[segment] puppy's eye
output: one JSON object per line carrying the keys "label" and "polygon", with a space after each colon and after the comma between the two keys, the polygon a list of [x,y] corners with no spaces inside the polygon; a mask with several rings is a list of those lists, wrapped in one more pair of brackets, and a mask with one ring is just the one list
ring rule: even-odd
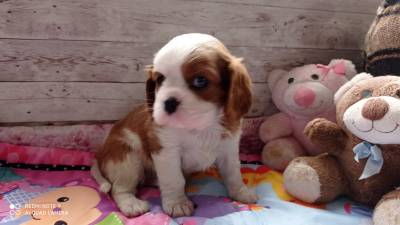
{"label": "puppy's eye", "polygon": [[315,74],[312,74],[311,77],[313,80],[318,80],[319,79],[319,75]]}
{"label": "puppy's eye", "polygon": [[289,78],[288,80],[288,84],[292,84],[295,80],[294,78]]}
{"label": "puppy's eye", "polygon": [[57,199],[57,202],[65,202],[69,201],[69,198],[67,197],[61,197]]}
{"label": "puppy's eye", "polygon": [[156,83],[159,85],[161,85],[164,80],[165,80],[165,76],[163,75],[159,75],[156,80]]}
{"label": "puppy's eye", "polygon": [[362,98],[367,98],[372,96],[372,91],[370,90],[363,90],[361,93]]}
{"label": "puppy's eye", "polygon": [[207,77],[206,79],[205,77],[201,75],[196,75],[198,76],[195,76],[192,82],[192,86],[199,89],[203,89],[203,88],[207,87],[208,83]]}
{"label": "puppy's eye", "polygon": [[397,90],[395,94],[396,96],[394,97],[400,98],[400,89],[398,90]]}

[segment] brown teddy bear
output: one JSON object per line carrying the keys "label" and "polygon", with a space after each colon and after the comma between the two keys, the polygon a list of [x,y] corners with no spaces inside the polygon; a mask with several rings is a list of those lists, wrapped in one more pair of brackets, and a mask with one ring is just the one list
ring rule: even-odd
{"label": "brown teddy bear", "polygon": [[358,75],[339,89],[335,95],[337,118],[337,124],[324,119],[316,119],[308,123],[304,131],[313,144],[325,149],[329,152],[313,157],[300,157],[293,160],[284,172],[285,187],[290,194],[306,202],[313,203],[321,203],[328,202],[342,195],[347,195],[360,202],[375,207],[373,220],[375,225],[389,225],[400,224],[400,190],[395,190],[400,184],[400,77],[392,76],[373,77],[368,74],[364,73]]}

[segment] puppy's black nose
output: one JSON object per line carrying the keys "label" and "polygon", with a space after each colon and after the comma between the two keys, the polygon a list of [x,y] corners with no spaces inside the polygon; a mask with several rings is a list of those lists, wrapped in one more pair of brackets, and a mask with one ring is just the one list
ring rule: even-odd
{"label": "puppy's black nose", "polygon": [[176,98],[172,97],[168,98],[164,103],[164,110],[169,114],[171,114],[175,112],[177,108],[180,103]]}

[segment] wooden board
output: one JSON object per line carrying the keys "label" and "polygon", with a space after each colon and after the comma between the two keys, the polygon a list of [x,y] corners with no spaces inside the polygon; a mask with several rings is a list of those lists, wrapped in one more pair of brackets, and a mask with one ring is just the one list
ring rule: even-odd
{"label": "wooden board", "polygon": [[[96,83],[74,82],[2,82],[0,85],[0,103],[1,107],[0,114],[0,123],[48,122],[61,121],[111,121],[120,119],[130,111],[135,106],[144,102],[145,97],[145,88],[143,83]],[[267,89],[266,84],[254,84],[255,97],[253,106],[248,116],[258,116],[263,114],[270,99]]]}
{"label": "wooden board", "polygon": [[145,66],[151,63],[153,55],[160,46],[147,44],[131,43],[101,42],[75,41],[39,40],[24,40],[4,39],[0,41],[0,81],[79,81],[102,82],[143,82],[145,78],[144,70]]}
{"label": "wooden board", "polygon": [[362,14],[375,14],[377,9],[382,0],[337,0],[333,1],[325,0],[267,0],[245,0],[247,1],[239,0],[193,0],[191,1],[212,2],[223,4],[233,4],[252,5],[256,5],[274,7],[288,8],[297,9],[304,9],[320,11],[336,12],[340,12]]}
{"label": "wooden board", "polygon": [[[350,13],[338,11],[335,12],[248,4],[224,4],[213,2],[170,0],[151,1],[145,0],[120,0],[116,1],[100,0],[66,0],[62,1],[36,0],[17,0],[0,2],[0,11],[5,12],[0,19],[0,38],[44,39],[81,40],[154,43],[163,43],[180,33],[195,32],[201,32],[213,34],[228,45],[235,46],[286,47],[290,48],[359,49],[367,29],[375,16],[371,14]],[[321,2],[316,0],[317,4]]]}
{"label": "wooden board", "polygon": [[[0,82],[5,81],[21,82],[34,81],[41,81],[54,82],[58,81],[79,82],[116,82],[120,83],[131,82],[143,82],[146,78],[143,71],[146,65],[151,64],[153,54],[160,48],[160,44],[105,42],[75,41],[45,40],[20,40],[9,39],[0,41]],[[254,82],[265,82],[268,72],[276,68],[288,68],[311,63],[327,63],[334,58],[345,58],[353,60],[357,65],[361,65],[362,60],[360,51],[356,50],[297,49],[258,47],[228,47],[236,56],[243,57]]]}
{"label": "wooden board", "polygon": [[134,106],[143,102],[145,77],[143,70],[146,65],[151,63],[153,54],[170,39],[178,34],[192,32],[202,32],[214,35],[225,43],[234,55],[244,58],[253,80],[255,97],[254,104],[249,116],[257,116],[275,112],[266,83],[269,72],[276,68],[289,68],[310,63],[327,63],[333,58],[344,58],[351,59],[360,67],[362,63],[361,50],[364,36],[374,17],[375,11],[381,0],[339,0],[335,1],[319,0],[177,0],[120,0],[116,1],[96,0],[14,0],[0,2],[0,100],[0,123],[83,121],[107,121],[119,119]]}

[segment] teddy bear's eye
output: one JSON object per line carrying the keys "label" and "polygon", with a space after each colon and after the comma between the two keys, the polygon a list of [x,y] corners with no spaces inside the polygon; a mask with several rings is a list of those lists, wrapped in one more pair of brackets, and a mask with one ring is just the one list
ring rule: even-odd
{"label": "teddy bear's eye", "polygon": [[361,94],[362,98],[367,98],[372,96],[372,91],[370,90],[363,90]]}
{"label": "teddy bear's eye", "polygon": [[289,78],[288,80],[288,84],[289,84],[293,83],[295,79],[293,78]]}
{"label": "teddy bear's eye", "polygon": [[312,74],[311,77],[313,80],[318,80],[319,79],[319,75],[315,74]]}

